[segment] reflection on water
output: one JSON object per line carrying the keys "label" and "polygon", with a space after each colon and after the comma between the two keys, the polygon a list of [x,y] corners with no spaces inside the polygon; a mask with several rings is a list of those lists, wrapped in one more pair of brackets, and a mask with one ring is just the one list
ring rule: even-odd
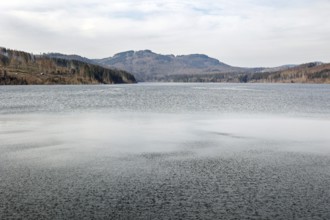
{"label": "reflection on water", "polygon": [[[0,218],[29,219],[236,219],[290,219],[294,218],[313,219],[330,219],[330,135],[329,104],[322,101],[329,99],[329,87],[316,87],[314,92],[300,92],[311,90],[310,85],[299,87],[269,85],[269,91],[262,85],[241,86],[228,84],[224,85],[193,84],[189,86],[178,84],[144,84],[135,86],[93,87],[44,87],[2,87],[3,94],[7,94],[1,103],[3,113],[0,118]],[[236,95],[255,95],[260,89],[264,92],[247,101],[250,107],[243,107],[243,112],[238,108],[245,101]],[[241,102],[229,105],[228,94]],[[20,95],[30,94],[29,100],[18,102]],[[288,94],[296,94],[296,103],[289,102]],[[158,103],[162,96],[167,97],[167,103]],[[314,99],[309,103],[303,103],[311,94]],[[120,110],[122,102],[127,102],[131,103]],[[191,93],[197,94],[188,101]],[[226,94],[214,94],[218,90]],[[63,104],[57,107],[53,102]],[[21,104],[26,107],[15,108]],[[60,96],[54,96],[56,90]],[[273,107],[273,112],[266,112]],[[48,99],[39,101],[41,97]]]}

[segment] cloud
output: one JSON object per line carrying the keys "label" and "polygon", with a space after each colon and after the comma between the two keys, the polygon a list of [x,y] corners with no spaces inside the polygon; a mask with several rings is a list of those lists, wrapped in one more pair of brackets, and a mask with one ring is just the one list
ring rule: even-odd
{"label": "cloud", "polygon": [[5,46],[29,51],[40,52],[57,51],[65,53],[76,53],[89,57],[102,57],[111,56],[115,53],[126,50],[152,49],[157,52],[169,54],[205,53],[233,65],[244,66],[273,66],[288,63],[301,63],[315,60],[330,61],[329,49],[330,25],[326,20],[330,9],[330,2],[323,0],[278,1],[270,0],[263,1],[259,0],[238,0],[234,1],[214,0],[168,1],[152,0],[116,0],[104,1],[100,0],[42,1],[38,0],[26,1],[13,0],[0,2],[0,24],[2,28],[0,32],[0,42]]}

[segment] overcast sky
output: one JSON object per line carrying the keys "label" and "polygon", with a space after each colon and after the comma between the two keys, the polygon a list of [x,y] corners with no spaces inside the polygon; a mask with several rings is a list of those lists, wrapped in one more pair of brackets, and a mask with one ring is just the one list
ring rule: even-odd
{"label": "overcast sky", "polygon": [[136,50],[149,49],[158,53],[179,55],[197,53],[204,53],[230,65],[251,67],[256,66],[275,66],[285,64],[295,64],[313,61],[330,62],[330,0],[178,0],[41,0],[9,0],[0,2],[0,46],[36,53],[53,52],[59,52],[69,54],[77,54],[90,58],[102,58],[112,56],[116,53],[129,50]]}

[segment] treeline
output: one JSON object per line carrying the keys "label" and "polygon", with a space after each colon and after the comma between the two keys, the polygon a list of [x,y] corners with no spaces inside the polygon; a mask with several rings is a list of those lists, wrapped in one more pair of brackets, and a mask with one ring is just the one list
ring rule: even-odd
{"label": "treeline", "polygon": [[173,82],[221,82],[244,83],[252,82],[277,83],[330,83],[330,64],[308,63],[284,70],[280,71],[272,72],[248,72],[244,73],[240,72],[224,73],[200,74],[171,75],[154,77],[146,79],[150,81]]}
{"label": "treeline", "polygon": [[247,74],[240,76],[241,82],[272,82],[277,83],[275,82],[290,83],[330,83],[330,64],[323,64],[314,62],[300,65],[295,67],[280,71],[273,72],[255,73],[249,75]]}
{"label": "treeline", "polygon": [[197,82],[239,82],[239,73],[213,73],[211,74],[198,74],[170,75],[152,77],[148,77],[145,81],[153,81],[158,82],[156,81],[165,82],[192,82],[190,83]]}
{"label": "treeline", "polygon": [[134,83],[136,82],[134,76],[125,71],[105,68],[100,66],[76,60],[70,60],[58,58],[52,58],[45,55],[35,55],[21,51],[12,50],[4,48],[0,48],[0,84],[4,85],[11,84],[95,84]]}

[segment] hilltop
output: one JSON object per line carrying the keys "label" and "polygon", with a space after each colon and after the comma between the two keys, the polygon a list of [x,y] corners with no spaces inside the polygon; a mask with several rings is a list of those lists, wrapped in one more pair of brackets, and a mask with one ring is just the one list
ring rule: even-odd
{"label": "hilltop", "polygon": [[134,74],[138,81],[157,81],[162,80],[165,76],[195,74],[208,74],[222,72],[241,72],[245,70],[245,68],[233,67],[218,60],[203,54],[196,54],[173,56],[175,55],[164,55],[155,53],[150,50],[143,50],[139,51],[128,51],[116,54],[112,57],[101,59],[95,59],[92,61],[104,66],[126,70]]}
{"label": "hilltop", "polygon": [[0,48],[0,85],[23,84],[95,84],[134,83],[136,82],[134,76],[127,72],[122,70],[107,68],[91,63],[86,60],[55,58],[45,55],[35,55],[26,52],[8,49],[4,48]]}
{"label": "hilltop", "polygon": [[128,51],[119,53],[107,58],[90,60],[90,62],[96,63],[106,67],[122,69],[130,72],[135,75],[138,81],[175,82],[271,82],[294,83],[330,83],[330,64],[325,64],[318,62],[314,62],[298,65],[285,65],[269,68],[262,67],[248,68],[231,66],[220,61],[203,54],[196,54],[173,56],[175,55],[164,55],[155,53],[150,50],[143,50],[139,51]]}

